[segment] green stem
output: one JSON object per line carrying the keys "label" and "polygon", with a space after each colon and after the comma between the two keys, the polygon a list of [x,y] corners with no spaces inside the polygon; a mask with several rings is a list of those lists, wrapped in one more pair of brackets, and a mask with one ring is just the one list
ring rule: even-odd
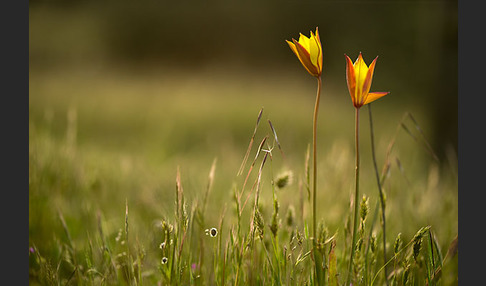
{"label": "green stem", "polygon": [[317,178],[317,153],[316,155],[317,149],[317,122],[318,112],[320,97],[322,83],[321,76],[317,77],[318,81],[318,86],[316,99],[315,104],[313,120],[313,203],[312,207],[313,217],[313,246],[315,261],[315,266],[314,281],[317,281],[319,286],[320,278],[319,280],[320,268],[318,261],[316,260],[318,255],[317,250],[317,238],[316,231],[317,227],[316,220],[316,200]]}
{"label": "green stem", "polygon": [[358,226],[358,216],[359,206],[358,202],[359,194],[359,164],[360,160],[359,155],[359,108],[356,108],[355,119],[355,150],[356,156],[355,179],[355,185],[354,208],[354,222],[352,240],[351,250],[349,263],[346,284],[346,286],[350,286],[352,272],[353,268],[353,259],[355,250],[356,242],[356,234]]}
{"label": "green stem", "polygon": [[[383,263],[386,263],[387,259],[386,250],[386,234],[385,211],[385,203],[383,191],[381,185],[380,179],[377,166],[375,153],[374,142],[374,136],[372,116],[371,108],[371,104],[368,104],[369,118],[370,122],[371,144],[372,156],[375,173],[378,186],[380,200],[381,204],[382,214],[382,222],[383,244]],[[385,266],[384,271],[384,276],[386,285],[388,285],[388,281],[387,279],[388,275],[387,273],[387,269]]]}

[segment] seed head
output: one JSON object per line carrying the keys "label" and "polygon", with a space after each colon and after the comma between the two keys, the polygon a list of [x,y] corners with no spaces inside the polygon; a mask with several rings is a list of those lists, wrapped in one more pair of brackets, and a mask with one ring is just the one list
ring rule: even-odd
{"label": "seed head", "polygon": [[401,238],[401,234],[400,232],[397,236],[397,237],[394,244],[394,252],[396,255],[399,251],[401,247],[403,242]]}
{"label": "seed head", "polygon": [[182,223],[183,229],[186,229],[188,225],[188,216],[186,208],[186,204],[184,201],[184,204],[182,206]]}
{"label": "seed head", "polygon": [[404,271],[403,276],[403,285],[406,285],[407,284],[410,272],[410,264],[407,264]]}
{"label": "seed head", "polygon": [[263,241],[264,229],[264,222],[263,217],[258,209],[259,208],[255,209],[255,213],[254,217],[256,229],[258,231],[258,235]]}
{"label": "seed head", "polygon": [[326,228],[324,224],[321,220],[318,225],[318,232],[317,245],[317,249],[322,253],[324,253],[324,249],[326,242],[328,234],[328,231],[327,226]]}
{"label": "seed head", "polygon": [[278,176],[276,180],[276,186],[280,189],[281,189],[293,183],[293,175],[292,171],[286,171]]}
{"label": "seed head", "polygon": [[272,221],[270,227],[272,233],[274,237],[276,236],[279,228],[280,220],[278,216],[279,206],[278,200],[274,199],[274,211],[272,217]]}
{"label": "seed head", "polygon": [[291,205],[288,207],[286,219],[287,226],[291,227],[293,225],[294,219],[294,213],[295,211],[293,206]]}
{"label": "seed head", "polygon": [[363,238],[361,237],[359,237],[356,243],[356,250],[354,251],[359,252],[361,251],[361,248],[363,244]]}
{"label": "seed head", "polygon": [[368,198],[364,195],[361,202],[360,207],[360,216],[363,222],[364,221],[365,221],[368,214],[369,213],[369,209]]}
{"label": "seed head", "polygon": [[421,249],[422,239],[418,239],[420,240],[416,240],[413,245],[413,256],[416,262]]}
{"label": "seed head", "polygon": [[374,234],[372,234],[370,240],[370,248],[373,253],[376,253],[377,247],[377,242],[376,235]]}
{"label": "seed head", "polygon": [[421,240],[423,236],[430,228],[430,226],[426,226],[428,227],[423,227],[417,232],[413,238],[414,241]]}
{"label": "seed head", "polygon": [[422,239],[424,235],[430,228],[430,226],[426,226],[428,227],[422,227],[415,235],[413,239],[413,256],[416,262],[421,249]]}
{"label": "seed head", "polygon": [[163,264],[163,265],[167,263],[168,262],[168,258],[167,257],[163,257],[161,260],[161,264]]}

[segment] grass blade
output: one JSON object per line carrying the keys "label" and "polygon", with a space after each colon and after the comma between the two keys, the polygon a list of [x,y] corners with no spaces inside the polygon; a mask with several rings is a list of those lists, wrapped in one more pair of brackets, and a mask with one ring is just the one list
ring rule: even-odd
{"label": "grass blade", "polygon": [[247,149],[246,153],[238,171],[237,176],[241,175],[245,166],[251,150],[254,140],[258,127],[263,111],[263,107],[262,107],[259,112],[257,119],[252,136],[250,140],[249,145]]}

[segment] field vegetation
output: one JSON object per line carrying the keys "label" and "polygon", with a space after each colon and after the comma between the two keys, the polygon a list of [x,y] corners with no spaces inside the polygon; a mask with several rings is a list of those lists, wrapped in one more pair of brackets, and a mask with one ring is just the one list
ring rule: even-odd
{"label": "field vegetation", "polygon": [[[315,254],[323,258],[321,285],[345,285],[348,267],[354,204],[360,205],[360,219],[352,279],[353,285],[456,285],[458,281],[457,241],[458,233],[457,151],[447,139],[437,145],[437,124],[429,106],[419,99],[422,86],[413,82],[413,77],[405,84],[392,80],[390,65],[392,51],[378,61],[372,89],[391,91],[389,95],[361,108],[360,145],[361,166],[360,199],[353,201],[355,175],[354,110],[346,85],[344,52],[355,58],[360,50],[354,46],[339,52],[342,62],[333,58],[333,43],[323,36],[324,60],[323,82],[317,134],[318,165],[317,186],[318,253],[313,252],[311,184],[312,113],[315,99],[315,80],[305,72],[284,42],[295,34],[291,30],[276,44],[286,50],[278,56],[281,63],[272,65],[222,56],[216,59],[178,65],[177,60],[131,63],[107,56],[95,21],[87,16],[89,9],[70,14],[33,4],[30,12],[31,34],[29,83],[29,285],[317,285],[313,275]],[[377,172],[386,198],[386,263],[383,258],[383,234]],[[372,109],[373,136],[370,132],[370,108]],[[377,169],[373,166],[372,135]],[[375,56],[365,54],[367,63]]]}

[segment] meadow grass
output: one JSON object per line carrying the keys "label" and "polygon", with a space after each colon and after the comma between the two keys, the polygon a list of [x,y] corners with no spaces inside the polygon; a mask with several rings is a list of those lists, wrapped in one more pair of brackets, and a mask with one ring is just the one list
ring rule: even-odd
{"label": "meadow grass", "polygon": [[[313,83],[286,71],[260,81],[261,76],[250,73],[232,74],[214,67],[199,71],[197,77],[186,77],[184,71],[159,70],[148,72],[97,69],[30,70],[29,127],[29,280],[32,285],[315,285],[313,278],[309,153],[312,131]],[[457,285],[457,161],[454,153],[439,161],[434,158],[427,144],[428,121],[424,111],[415,106],[393,106],[392,95],[373,107],[374,143],[381,185],[386,199],[386,233],[388,285]],[[323,90],[319,122],[319,166],[317,198],[318,249],[323,261],[324,285],[344,285],[350,250],[353,206],[350,201],[354,185],[354,111],[343,82],[343,89]],[[354,264],[353,285],[384,285],[383,234],[380,225],[380,198],[373,166],[367,118],[362,118],[361,154],[360,219]]]}

